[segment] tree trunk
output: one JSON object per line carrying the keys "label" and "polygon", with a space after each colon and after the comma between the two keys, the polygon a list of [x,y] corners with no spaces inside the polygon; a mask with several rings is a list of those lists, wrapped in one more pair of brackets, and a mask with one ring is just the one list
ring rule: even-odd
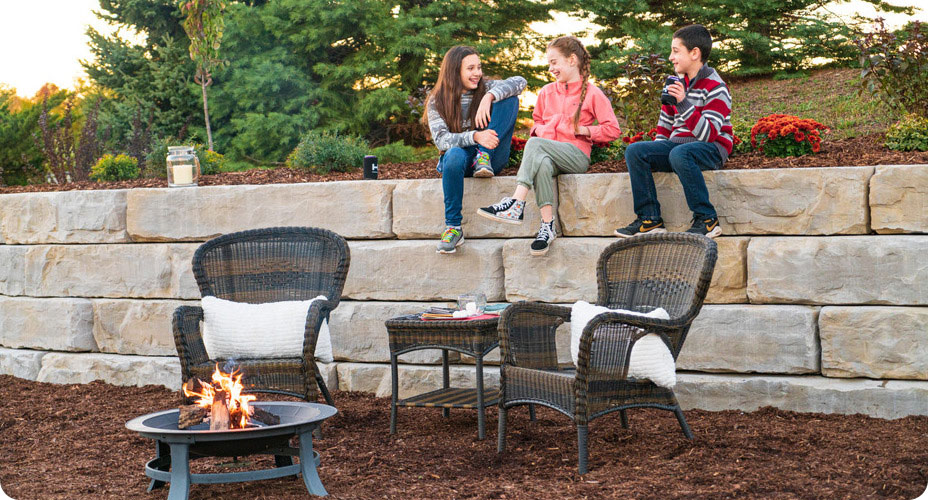
{"label": "tree trunk", "polygon": [[207,77],[203,76],[200,80],[202,90],[203,102],[205,121],[208,143],[208,149],[213,152],[213,145],[209,115],[208,113],[207,96],[206,88],[210,80]]}

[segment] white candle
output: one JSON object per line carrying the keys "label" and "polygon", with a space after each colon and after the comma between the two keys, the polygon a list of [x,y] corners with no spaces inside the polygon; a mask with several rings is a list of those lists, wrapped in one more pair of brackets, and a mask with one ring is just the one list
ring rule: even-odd
{"label": "white candle", "polygon": [[173,184],[179,185],[192,184],[193,180],[193,165],[189,164],[185,164],[183,165],[177,165],[173,166]]}

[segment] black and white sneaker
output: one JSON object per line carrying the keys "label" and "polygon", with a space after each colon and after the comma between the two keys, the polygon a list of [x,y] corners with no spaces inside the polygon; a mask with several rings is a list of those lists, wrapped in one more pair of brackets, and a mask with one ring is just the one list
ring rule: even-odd
{"label": "black and white sneaker", "polygon": [[523,220],[523,214],[525,201],[520,201],[509,197],[505,197],[499,202],[488,207],[477,208],[477,214],[486,218],[511,224],[521,224]]}
{"label": "black and white sneaker", "polygon": [[717,217],[706,218],[694,217],[692,227],[685,232],[692,233],[714,238],[722,234],[718,219]]}
{"label": "black and white sneaker", "polygon": [[551,243],[556,239],[556,231],[554,227],[554,220],[550,222],[542,222],[538,233],[535,240],[531,244],[531,250],[530,252],[532,256],[542,256],[547,253]]}
{"label": "black and white sneaker", "polygon": [[623,238],[628,238],[642,234],[653,233],[663,233],[667,232],[666,227],[661,218],[644,218],[639,216],[634,222],[623,228],[619,228],[614,231],[614,235]]}

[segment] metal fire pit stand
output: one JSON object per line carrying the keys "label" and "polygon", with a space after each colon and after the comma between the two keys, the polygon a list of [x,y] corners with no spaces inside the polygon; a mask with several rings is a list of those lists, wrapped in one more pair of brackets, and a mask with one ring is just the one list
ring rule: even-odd
{"label": "metal fire pit stand", "polygon": [[[168,500],[187,500],[191,484],[216,484],[262,480],[301,474],[305,485],[311,495],[327,496],[316,469],[320,462],[319,454],[312,449],[313,431],[326,419],[338,413],[335,408],[323,404],[295,402],[263,402],[254,404],[280,417],[281,423],[277,425],[220,431],[211,431],[203,424],[184,430],[178,430],[177,425],[179,411],[175,409],[141,416],[127,422],[126,427],[145,437],[156,440],[157,456],[146,464],[145,473],[152,478],[148,492],[170,483]],[[226,473],[191,473],[189,462],[193,459],[208,457],[234,457],[268,453],[275,456],[275,468]],[[299,448],[289,447],[289,439],[294,436],[299,436]],[[292,456],[299,456],[300,464],[293,464]]]}

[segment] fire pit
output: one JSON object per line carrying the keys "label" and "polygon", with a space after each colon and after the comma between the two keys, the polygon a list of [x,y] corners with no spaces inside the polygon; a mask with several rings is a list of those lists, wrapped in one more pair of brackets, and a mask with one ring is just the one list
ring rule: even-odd
{"label": "fire pit", "polygon": [[[209,424],[201,423],[185,429],[178,429],[179,409],[168,410],[138,417],[126,423],[127,428],[157,442],[157,456],[146,464],[145,473],[152,479],[148,492],[171,483],[168,500],[187,500],[190,484],[214,484],[269,479],[300,474],[309,492],[314,495],[328,495],[320,480],[316,469],[320,461],[319,454],[312,449],[312,434],[322,421],[336,414],[336,408],[322,404],[298,402],[262,402],[251,405],[279,417],[279,424],[267,425],[257,422],[246,428],[225,430],[209,430]],[[189,460],[206,457],[236,457],[255,454],[275,455],[276,468],[226,473],[195,474],[190,472]],[[288,445],[292,436],[299,436],[299,449]],[[299,456],[300,464],[293,464],[292,456]]]}

